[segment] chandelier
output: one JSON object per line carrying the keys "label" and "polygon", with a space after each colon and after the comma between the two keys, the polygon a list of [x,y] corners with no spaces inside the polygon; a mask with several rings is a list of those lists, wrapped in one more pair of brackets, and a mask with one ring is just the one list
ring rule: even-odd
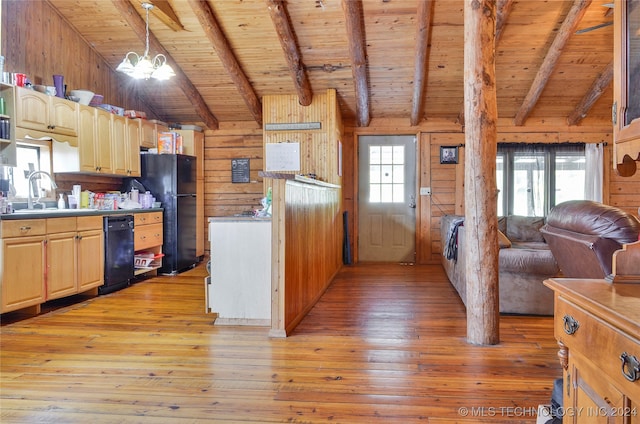
{"label": "chandelier", "polygon": [[115,70],[125,74],[135,79],[146,79],[153,78],[159,80],[168,80],[176,74],[167,62],[166,58],[163,54],[159,54],[150,60],[149,51],[149,12],[154,6],[146,2],[141,5],[146,11],[146,47],[142,57],[134,52],[128,52],[123,60]]}

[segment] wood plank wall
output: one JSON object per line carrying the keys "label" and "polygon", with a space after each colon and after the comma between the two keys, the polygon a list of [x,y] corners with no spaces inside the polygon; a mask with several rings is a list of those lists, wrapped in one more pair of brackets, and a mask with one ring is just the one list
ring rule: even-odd
{"label": "wood plank wall", "polygon": [[273,179],[273,194],[274,202],[272,256],[273,260],[272,283],[272,323],[271,336],[282,337],[289,334],[319,299],[342,266],[342,234],[341,213],[342,195],[339,187],[326,187],[289,180]]}
{"label": "wood plank wall", "polygon": [[[96,54],[83,38],[68,24],[47,1],[5,1],[1,2],[3,21],[1,44],[1,50],[5,58],[5,72],[25,72],[34,84],[53,85],[52,75],[57,74],[63,75],[68,92],[74,89],[87,89],[104,96],[104,103],[147,112],[149,119],[158,118],[137,97],[135,87],[131,85],[128,77],[118,74],[108,66],[102,57]],[[29,25],[29,31],[24,31],[24,25]],[[16,36],[24,33],[23,37]]]}

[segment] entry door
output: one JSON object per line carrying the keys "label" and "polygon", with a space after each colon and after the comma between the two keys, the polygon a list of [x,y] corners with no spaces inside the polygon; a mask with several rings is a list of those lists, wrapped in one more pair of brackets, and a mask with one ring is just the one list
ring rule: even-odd
{"label": "entry door", "polygon": [[415,262],[416,184],[416,136],[360,136],[359,141],[359,150],[358,257],[359,261],[386,262]]}

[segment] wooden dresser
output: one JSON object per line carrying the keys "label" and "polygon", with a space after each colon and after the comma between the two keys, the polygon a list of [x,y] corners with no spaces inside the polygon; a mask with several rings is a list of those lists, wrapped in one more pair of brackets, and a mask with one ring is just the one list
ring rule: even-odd
{"label": "wooden dresser", "polygon": [[559,355],[564,371],[563,405],[565,413],[562,423],[640,423],[640,283],[610,283],[604,280],[566,279],[545,280],[545,284],[555,292],[554,333],[560,347]]}

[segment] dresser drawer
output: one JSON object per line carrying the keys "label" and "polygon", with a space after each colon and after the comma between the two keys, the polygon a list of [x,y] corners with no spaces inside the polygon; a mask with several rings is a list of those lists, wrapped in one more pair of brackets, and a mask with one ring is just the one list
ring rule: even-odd
{"label": "dresser drawer", "polygon": [[1,229],[0,236],[3,238],[22,237],[46,234],[46,219],[27,219],[25,220],[7,220],[1,221]]}
{"label": "dresser drawer", "polygon": [[[634,404],[640,404],[640,380],[631,381],[625,377],[624,373],[631,376],[634,360],[640,361],[640,341],[624,333],[574,304],[560,296],[556,298],[554,328],[556,338],[568,348],[570,358],[572,350],[580,352],[587,357],[590,362],[606,376],[614,382],[618,389],[634,400]],[[626,355],[624,369],[622,358]]]}
{"label": "dresser drawer", "polygon": [[134,226],[137,227],[141,225],[154,224],[158,223],[162,223],[163,218],[163,214],[160,210],[156,212],[140,213],[134,213]]}
{"label": "dresser drawer", "polygon": [[158,224],[144,225],[135,227],[134,236],[134,250],[146,249],[163,244],[163,227],[162,222]]}

